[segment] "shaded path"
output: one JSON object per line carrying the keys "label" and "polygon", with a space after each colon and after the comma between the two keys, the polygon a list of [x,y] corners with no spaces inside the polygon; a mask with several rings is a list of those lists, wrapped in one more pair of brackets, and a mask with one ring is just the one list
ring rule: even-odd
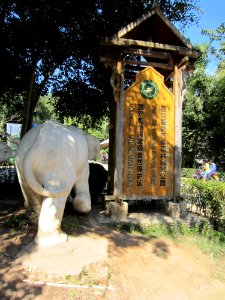
{"label": "shaded path", "polygon": [[[223,300],[225,293],[225,282],[217,279],[218,271],[225,280],[225,261],[220,261],[218,270],[218,263],[204,254],[194,246],[182,244],[168,239],[159,239],[153,236],[150,238],[117,231],[106,224],[99,223],[99,208],[87,217],[76,213],[73,217],[78,219],[79,229],[76,233],[76,237],[88,237],[98,242],[103,239],[107,241],[107,255],[97,262],[88,264],[78,276],[67,274],[62,277],[65,258],[62,252],[61,263],[62,271],[60,277],[59,275],[27,268],[23,266],[15,266],[15,256],[32,241],[36,231],[35,225],[29,227],[26,231],[10,230],[2,225],[4,221],[8,219],[13,211],[23,213],[22,202],[15,199],[8,200],[4,206],[5,201],[0,201],[0,232],[1,236],[0,253],[1,257],[0,266],[1,286],[0,299],[61,299],[79,299],[83,300],[90,299],[121,300],[156,300],[173,299]],[[96,289],[92,286],[88,289],[76,288],[66,288],[32,284],[28,282],[43,281],[53,283],[60,283],[107,287],[109,285],[117,290]],[[76,261],[71,261],[71,267],[76,266]],[[89,255],[93,252],[90,246]]]}

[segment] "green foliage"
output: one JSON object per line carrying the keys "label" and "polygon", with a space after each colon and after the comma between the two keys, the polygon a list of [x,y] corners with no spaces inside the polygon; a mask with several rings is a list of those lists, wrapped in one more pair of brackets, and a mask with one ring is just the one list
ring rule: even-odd
{"label": "green foliage", "polygon": [[191,168],[182,168],[181,177],[189,178],[193,178],[193,177],[195,173],[195,169]]}
{"label": "green foliage", "polygon": [[100,141],[106,140],[109,136],[109,120],[106,116],[105,119],[104,117],[100,123],[99,123],[98,127],[88,129],[87,132],[92,135],[96,136]]}
{"label": "green foliage", "polygon": [[4,225],[11,228],[24,229],[28,227],[27,216],[24,214],[20,215],[11,215],[4,223]]}
{"label": "green foliage", "polygon": [[[219,53],[218,50],[214,47],[212,45],[211,49],[211,53],[217,57],[217,58],[222,59],[224,54],[225,54],[225,41],[224,43],[225,35],[225,23],[221,23],[221,25],[214,30],[210,29],[203,29],[202,32],[203,35],[207,35],[210,39],[210,44],[213,45],[213,42],[216,41],[221,41],[220,46]],[[220,54],[221,52],[222,56]]]}
{"label": "green foliage", "polygon": [[225,230],[225,183],[216,181],[206,181],[194,179],[186,178],[182,178],[181,193],[183,197],[185,202],[192,210],[193,207],[196,211],[209,217],[212,223],[216,229]]}
{"label": "green foliage", "polygon": [[[194,65],[195,71],[186,78],[187,90],[184,101],[183,126],[183,166],[187,167],[191,167],[195,158],[213,158],[215,162],[225,162],[225,142],[224,138],[225,122],[225,110],[224,106],[225,96],[225,73],[224,69],[225,53],[224,49],[225,27],[223,22],[219,27],[214,30],[205,29],[201,32],[209,37],[209,43],[201,46],[202,56]],[[219,62],[218,69],[213,76],[206,73],[206,67],[209,60],[209,56],[211,60],[217,58]],[[221,41],[220,51],[217,51],[214,46],[214,41]]]}
{"label": "green foliage", "polygon": [[[25,1],[13,0],[15,1],[2,0],[0,4],[1,34],[0,56],[1,70],[1,79],[0,96],[4,95],[10,90],[11,95],[20,95],[22,99],[22,106],[17,110],[23,117],[22,133],[24,134],[30,127],[33,120],[33,114],[40,97],[46,95],[51,91],[53,95],[58,96],[55,106],[56,112],[62,122],[64,117],[75,117],[90,116],[89,122],[94,124],[109,113],[108,104],[110,97],[111,87],[109,83],[110,73],[99,60],[99,46],[101,37],[111,36],[123,27],[135,20],[151,9],[153,1],[105,0],[96,1],[84,0],[76,4],[76,9],[74,9],[74,1],[49,0]],[[197,22],[199,13],[196,7],[198,0],[160,0],[160,7],[170,20],[184,26]],[[8,100],[13,101],[14,97],[8,96]]]}
{"label": "green foliage", "polygon": [[8,91],[8,92],[0,96],[0,131],[5,134],[6,127],[6,123],[9,122],[14,123],[12,122],[17,123],[21,122],[22,118],[22,109],[23,105],[22,96],[20,95],[14,95],[13,96],[12,91]]}
{"label": "green foliage", "polygon": [[85,118],[84,117],[80,119],[76,117],[73,118],[69,117],[68,118],[64,117],[63,124],[68,125],[72,125],[82,129],[87,133],[97,137],[100,141],[102,141],[108,138],[109,134],[108,130],[109,122],[108,117],[102,118],[98,123],[94,124],[90,129],[88,121],[87,123]]}
{"label": "green foliage", "polygon": [[8,219],[4,221],[3,225],[12,229],[19,230],[26,230],[30,228],[36,221],[37,223],[37,216],[34,214],[36,213],[25,213],[21,214],[12,214]]}
{"label": "green foliage", "polygon": [[187,75],[186,82],[187,89],[184,97],[183,110],[183,122],[182,139],[183,143],[182,148],[182,161],[183,167],[192,167],[193,165],[194,159],[199,157],[204,158],[209,154],[208,144],[208,140],[210,135],[206,129],[205,118],[206,111],[205,110],[205,103],[208,98],[209,91],[209,87],[211,79],[206,72],[206,68],[208,60],[208,47],[210,47],[206,44],[200,46],[199,49],[202,53],[202,55],[198,61],[194,65],[194,71],[193,71]]}
{"label": "green foliage", "polygon": [[225,110],[224,106],[225,96],[225,73],[221,66],[213,76],[206,73],[206,68],[209,57],[210,44],[205,44],[200,47],[203,54],[200,60],[195,63],[195,69],[192,73],[188,75],[186,80],[187,90],[184,98],[183,113],[183,130],[182,161],[183,167],[192,167],[193,163],[196,158],[212,158],[216,163],[225,162],[225,142],[224,138],[225,122]]}
{"label": "green foliage", "polygon": [[210,91],[208,101],[206,101],[205,106],[206,113],[205,118],[206,129],[210,134],[210,138],[208,142],[209,146],[211,149],[211,157],[213,156],[219,161],[225,161],[225,150],[224,152],[225,146],[224,134],[225,126],[225,117],[224,119],[225,111],[224,105],[225,97],[225,72],[218,72],[214,77],[210,86]]}
{"label": "green foliage", "polygon": [[45,96],[41,96],[39,101],[36,107],[34,115],[34,123],[39,124],[44,122],[47,120],[58,120],[58,117],[54,110],[54,102],[56,101],[54,97],[50,94],[49,94]]}
{"label": "green foliage", "polygon": [[93,125],[91,121],[90,123],[90,116],[85,116],[85,115],[81,117],[83,118],[73,117],[64,117],[63,122],[66,125],[72,125],[82,129],[89,134],[96,136],[100,141],[102,141],[108,138],[109,134],[108,129],[109,123],[109,119],[106,117],[101,118],[99,121],[94,124]]}
{"label": "green foliage", "polygon": [[77,235],[77,234],[79,231],[79,225],[78,218],[77,220],[74,216],[70,215],[65,215],[63,218],[61,227],[63,231],[64,231],[68,234],[71,235]]}

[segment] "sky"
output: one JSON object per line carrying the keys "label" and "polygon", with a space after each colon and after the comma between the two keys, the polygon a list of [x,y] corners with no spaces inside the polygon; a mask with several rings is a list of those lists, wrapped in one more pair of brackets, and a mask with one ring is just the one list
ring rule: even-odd
{"label": "sky", "polygon": [[[183,33],[183,34],[185,38],[189,38],[191,42],[191,44],[197,44],[206,42],[210,42],[208,37],[201,34],[201,30],[204,29],[213,29],[213,30],[220,26],[222,22],[225,22],[225,0],[199,0],[199,4],[198,5],[203,11],[203,12],[200,17],[199,24],[186,29]],[[207,69],[209,73],[213,73],[216,69],[217,64],[215,60],[216,59],[212,59],[211,63],[209,64]],[[218,44],[213,45],[218,47]]]}

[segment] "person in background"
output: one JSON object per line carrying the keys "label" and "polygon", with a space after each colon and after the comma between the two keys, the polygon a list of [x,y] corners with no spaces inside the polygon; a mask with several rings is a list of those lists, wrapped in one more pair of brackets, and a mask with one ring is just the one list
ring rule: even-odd
{"label": "person in background", "polygon": [[210,165],[208,160],[206,160],[202,168],[203,170],[202,175],[205,180],[206,178],[206,177],[210,169]]}
{"label": "person in background", "polygon": [[205,180],[211,179],[209,178],[211,177],[216,173],[216,169],[217,169],[216,165],[211,159],[209,162],[209,168],[208,170],[204,172],[204,176]]}
{"label": "person in background", "polygon": [[108,162],[108,153],[104,153],[106,154],[103,154],[102,159],[102,163],[103,163],[107,164]]}

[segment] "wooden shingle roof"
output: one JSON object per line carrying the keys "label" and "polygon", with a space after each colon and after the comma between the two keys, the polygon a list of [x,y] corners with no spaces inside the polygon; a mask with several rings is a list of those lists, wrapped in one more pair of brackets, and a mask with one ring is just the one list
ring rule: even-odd
{"label": "wooden shingle roof", "polygon": [[105,37],[101,39],[101,61],[104,62],[118,60],[122,59],[125,65],[125,69],[129,70],[126,74],[134,75],[145,67],[150,65],[156,68],[165,78],[169,77],[175,65],[189,64],[196,60],[201,55],[200,51],[195,50],[191,44],[179,31],[163,13],[157,4],[148,12],[141,17],[126,26],[110,37]]}
{"label": "wooden shingle roof", "polygon": [[189,42],[176,28],[170,21],[162,12],[159,7],[156,7],[135,21],[131,23],[122,29],[112,36],[112,39],[123,39],[121,38],[127,39],[140,40],[148,42],[149,41],[156,43],[166,44],[170,44],[183,47],[192,48],[192,46]]}

